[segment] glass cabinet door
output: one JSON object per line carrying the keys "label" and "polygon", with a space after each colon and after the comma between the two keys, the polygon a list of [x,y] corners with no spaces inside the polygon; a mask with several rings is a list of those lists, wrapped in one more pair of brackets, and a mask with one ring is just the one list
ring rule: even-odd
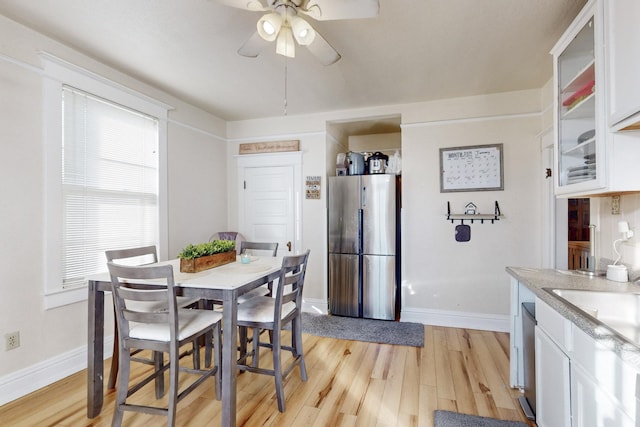
{"label": "glass cabinet door", "polygon": [[566,48],[557,58],[558,110],[558,165],[559,171],[557,175],[558,183],[560,187],[596,180],[598,160],[596,146],[596,68],[594,52],[594,20],[592,16]]}

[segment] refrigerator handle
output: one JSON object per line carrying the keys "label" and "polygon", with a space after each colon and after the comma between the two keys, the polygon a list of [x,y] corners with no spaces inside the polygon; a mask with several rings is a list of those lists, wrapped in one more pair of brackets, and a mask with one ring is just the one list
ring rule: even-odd
{"label": "refrigerator handle", "polygon": [[367,204],[367,190],[366,186],[363,186],[362,189],[362,207],[365,208]]}
{"label": "refrigerator handle", "polygon": [[358,212],[358,237],[357,235],[358,241],[358,254],[362,254],[363,252],[363,223],[364,225],[363,216],[364,216],[363,209],[359,209]]}

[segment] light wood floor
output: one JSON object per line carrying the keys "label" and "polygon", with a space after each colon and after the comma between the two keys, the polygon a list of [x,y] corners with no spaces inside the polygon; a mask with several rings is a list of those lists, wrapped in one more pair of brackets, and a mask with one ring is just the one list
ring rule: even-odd
{"label": "light wood floor", "polygon": [[[248,373],[240,374],[238,381],[237,426],[400,426],[433,426],[433,410],[440,409],[510,420],[526,421],[517,403],[519,392],[509,388],[509,334],[462,329],[425,326],[425,348],[384,345],[340,340],[304,335],[304,344],[309,380],[301,382],[298,369],[291,372],[285,384],[287,411],[278,413],[272,377]],[[0,408],[0,426],[110,426],[115,392],[106,392],[102,414],[94,419],[86,419],[86,371],[82,371]],[[213,381],[209,381],[179,403],[177,426],[219,425],[221,405],[215,398]],[[124,426],[162,425],[165,418],[141,414],[125,413]],[[155,401],[151,384],[142,399],[149,403]],[[132,375],[140,375],[147,366],[136,364]],[[268,364],[269,352],[265,350],[260,360]],[[190,375],[183,375],[183,379],[189,380]]]}

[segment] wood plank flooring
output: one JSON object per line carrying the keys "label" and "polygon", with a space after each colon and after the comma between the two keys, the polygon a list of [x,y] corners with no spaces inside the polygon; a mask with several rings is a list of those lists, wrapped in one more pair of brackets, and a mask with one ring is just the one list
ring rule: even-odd
{"label": "wood plank flooring", "polygon": [[[362,426],[433,427],[433,410],[442,409],[508,420],[523,421],[534,427],[534,423],[527,421],[518,406],[519,391],[509,388],[509,334],[465,329],[425,326],[425,348],[374,344],[317,337],[305,334],[303,338],[309,380],[302,383],[297,369],[285,380],[286,413],[278,413],[272,377],[248,373],[239,374],[237,426],[303,426],[307,427],[334,426]],[[110,426],[115,392],[105,392],[105,403],[101,415],[94,419],[86,419],[86,371],[82,371],[0,408],[0,426]],[[179,403],[177,426],[219,425],[221,406],[216,398],[212,380],[201,387]],[[124,426],[163,425],[165,418],[141,414],[125,413]],[[153,385],[148,385],[139,398],[140,402],[155,404]],[[148,367],[135,363],[132,375],[141,376]],[[270,364],[270,352],[262,351],[261,363]],[[189,382],[190,375],[183,375],[181,381]]]}

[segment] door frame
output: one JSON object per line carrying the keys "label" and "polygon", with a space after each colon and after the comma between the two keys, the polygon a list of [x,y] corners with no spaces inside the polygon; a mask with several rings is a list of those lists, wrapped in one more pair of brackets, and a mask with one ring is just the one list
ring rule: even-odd
{"label": "door frame", "polygon": [[273,153],[236,155],[237,165],[238,223],[240,229],[244,224],[245,213],[244,180],[244,172],[246,168],[277,167],[288,166],[293,168],[293,188],[294,192],[293,197],[293,230],[292,253],[294,253],[302,247],[302,197],[303,191],[302,168],[302,151],[297,151],[293,152]]}

